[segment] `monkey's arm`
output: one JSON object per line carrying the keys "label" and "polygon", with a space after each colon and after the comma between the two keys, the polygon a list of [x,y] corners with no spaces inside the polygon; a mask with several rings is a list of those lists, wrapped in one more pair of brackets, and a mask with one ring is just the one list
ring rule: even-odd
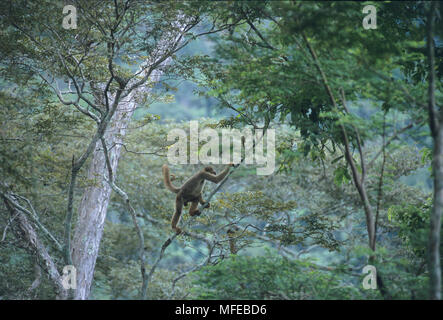
{"label": "monkey's arm", "polygon": [[235,165],[231,163],[227,165],[227,166],[220,174],[216,175],[215,175],[205,172],[202,173],[205,179],[215,183],[218,183],[225,178],[225,177],[228,173],[230,168],[231,167]]}

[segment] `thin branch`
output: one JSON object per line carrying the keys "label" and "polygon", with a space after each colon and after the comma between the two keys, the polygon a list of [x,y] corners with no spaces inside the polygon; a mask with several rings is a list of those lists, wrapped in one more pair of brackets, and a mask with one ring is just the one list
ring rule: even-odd
{"label": "thin branch", "polygon": [[146,299],[147,283],[148,279],[146,273],[145,258],[145,254],[144,250],[145,244],[143,232],[139,225],[137,221],[137,214],[135,210],[130,203],[128,195],[120,188],[116,185],[114,181],[114,177],[112,167],[110,162],[108,150],[106,144],[105,140],[102,136],[101,140],[105,157],[106,165],[108,172],[108,178],[104,177],[104,178],[115,192],[123,199],[126,206],[132,218],[134,226],[138,236],[139,240],[139,249],[140,269],[142,277],[141,299]]}
{"label": "thin branch", "polygon": [[209,263],[212,257],[212,253],[213,253],[215,247],[215,243],[211,243],[211,244],[212,245],[208,246],[209,252],[206,258],[199,264],[182,273],[177,277],[173,280],[171,287],[171,292],[170,297],[173,297],[175,293],[175,289],[177,282],[187,276],[187,275],[200,269]]}
{"label": "thin branch", "polygon": [[11,216],[17,216],[17,225],[20,231],[20,240],[24,241],[27,244],[27,248],[42,262],[44,267],[48,274],[50,279],[56,290],[58,299],[67,299],[67,290],[64,289],[61,276],[58,271],[53,259],[49,254],[44,244],[40,240],[36,232],[27,218],[26,215],[19,211],[15,208],[14,201],[10,199],[3,193],[1,195],[8,211],[10,212]]}
{"label": "thin branch", "polygon": [[377,153],[371,160],[368,164],[368,168],[371,168],[374,163],[378,157],[382,154],[387,146],[389,146],[392,141],[396,139],[399,135],[412,128],[413,128],[414,124],[412,123],[411,123],[406,126],[395,132],[388,140],[384,142],[381,148]]}
{"label": "thin branch", "polygon": [[[354,182],[364,207],[369,241],[369,247],[373,250],[375,250],[375,239],[374,234],[375,230],[374,221],[375,223],[374,217],[363,179],[360,179],[358,171],[350,149],[350,144],[347,132],[345,126],[341,123],[339,123],[344,138],[345,156],[347,162],[350,166]],[[308,48],[317,69],[321,76],[324,87],[330,99],[334,109],[339,110],[326,76],[320,64],[320,62],[314,49],[303,32],[302,31],[302,36]]]}
{"label": "thin branch", "polygon": [[[364,182],[366,174],[366,165],[363,153],[363,148],[361,139],[359,131],[356,126],[353,123],[352,126],[356,135],[357,141],[357,147],[359,152],[362,171],[361,178],[361,184],[364,184]],[[351,114],[347,106],[344,90],[341,88],[340,92],[341,94],[341,98],[343,107],[347,114]]]}
{"label": "thin branch", "polygon": [[377,226],[379,215],[381,200],[383,192],[382,193],[384,171],[386,160],[385,144],[386,126],[386,112],[383,117],[383,131],[382,140],[383,145],[382,149],[383,157],[381,170],[379,180],[378,188],[377,201],[375,217],[375,238],[377,234]]}
{"label": "thin branch", "polygon": [[246,157],[246,156],[249,152],[253,152],[254,149],[257,142],[258,143],[263,138],[268,128],[270,122],[266,122],[264,128],[263,135],[261,136],[259,141],[254,141],[251,150],[245,151],[245,156],[241,159],[240,163],[236,164],[232,170],[230,170],[223,180],[215,187],[206,200],[205,204],[200,204],[198,208],[198,210],[202,213],[204,209],[206,209],[212,198],[221,188],[229,178],[230,175],[239,167],[241,163],[243,163]]}
{"label": "thin branch", "polygon": [[[33,219],[33,220],[37,225],[48,237],[48,238],[52,240],[58,250],[62,251],[62,247],[61,245],[57,240],[47,229],[39,220],[38,217],[29,200],[23,197],[12,194],[10,195],[1,191],[0,190],[0,195],[2,195],[5,199],[9,201],[10,205],[11,205],[16,209],[24,213]],[[11,197],[18,197],[25,200],[31,208],[32,212],[23,207],[15,200]]]}
{"label": "thin branch", "polygon": [[[252,29],[259,37],[262,40],[263,44],[262,46],[265,48],[271,49],[272,50],[276,50],[276,48],[271,45],[261,33],[250,20],[248,17],[246,12],[242,9],[241,10],[247,23]],[[287,60],[287,59],[288,58],[284,59]]]}

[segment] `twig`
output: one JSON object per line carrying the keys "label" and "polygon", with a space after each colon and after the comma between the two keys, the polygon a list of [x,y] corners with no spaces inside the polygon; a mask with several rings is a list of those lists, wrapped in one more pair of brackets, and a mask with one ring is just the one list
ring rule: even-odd
{"label": "twig", "polygon": [[381,200],[382,196],[383,178],[385,166],[386,158],[386,154],[384,144],[385,146],[385,142],[386,122],[386,112],[383,117],[383,136],[382,134],[383,144],[382,150],[383,156],[382,165],[380,175],[378,187],[377,202],[376,208],[375,223],[375,238],[377,234],[377,226],[379,214]]}
{"label": "twig", "polygon": [[[57,240],[47,229],[39,220],[37,215],[34,210],[28,199],[25,198],[14,194],[9,195],[5,193],[0,191],[0,194],[6,199],[10,201],[10,205],[11,205],[16,209],[24,213],[33,219],[33,220],[42,231],[53,241],[56,246],[58,250],[62,251],[62,246]],[[31,212],[22,206],[14,200],[11,196],[18,198],[22,198],[22,199],[26,200],[31,207],[33,211],[34,212]],[[14,216],[13,219],[15,218]]]}
{"label": "twig", "polygon": [[137,221],[137,214],[135,210],[130,203],[128,195],[120,188],[114,183],[114,178],[112,169],[106,144],[105,140],[102,136],[101,140],[106,161],[106,165],[108,169],[108,178],[104,177],[104,180],[108,182],[112,189],[123,199],[126,206],[132,218],[135,229],[139,238],[139,249],[140,269],[142,277],[141,300],[146,298],[147,283],[148,279],[147,280],[145,261],[145,256],[144,249],[145,245],[143,232],[139,225]]}
{"label": "twig", "polygon": [[368,164],[369,169],[371,166],[372,168],[372,166],[377,158],[383,153],[386,147],[390,145],[390,143],[394,140],[401,134],[413,127],[413,125],[415,124],[411,123],[410,124],[397,131],[385,142],[383,142],[383,144],[381,148],[377,153],[371,160]]}

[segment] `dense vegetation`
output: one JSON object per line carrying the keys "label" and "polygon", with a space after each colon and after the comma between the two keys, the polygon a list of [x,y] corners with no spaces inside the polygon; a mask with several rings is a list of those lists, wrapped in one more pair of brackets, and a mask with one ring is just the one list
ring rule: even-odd
{"label": "dense vegetation", "polygon": [[[442,6],[438,2],[191,1],[71,1],[78,14],[77,29],[62,28],[64,1],[2,1],[0,7],[0,299],[441,299],[441,212],[443,208],[443,147],[442,78],[443,71]],[[164,187],[161,168],[174,141],[166,139],[172,129],[190,130],[189,120],[198,120],[200,130],[211,127],[221,133],[225,128],[275,130],[276,168],[272,175],[256,175],[256,165],[241,163],[214,194],[210,205],[199,217],[181,216],[185,233],[176,236],[169,227],[176,196]],[[200,164],[170,165],[177,186],[204,166]],[[377,29],[365,29],[362,25],[364,5],[374,5],[377,10]],[[77,270],[77,290],[63,288],[63,266],[74,265]],[[375,265],[377,289],[364,289],[364,266]],[[207,182],[203,198],[207,198],[217,185]],[[218,173],[224,165],[214,165]]]}

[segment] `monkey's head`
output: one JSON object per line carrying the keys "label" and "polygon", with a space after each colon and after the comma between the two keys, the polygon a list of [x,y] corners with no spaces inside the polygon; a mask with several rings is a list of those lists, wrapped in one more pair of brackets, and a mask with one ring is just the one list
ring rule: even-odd
{"label": "monkey's head", "polygon": [[212,174],[216,175],[216,172],[212,167],[208,166],[204,168],[204,171]]}

